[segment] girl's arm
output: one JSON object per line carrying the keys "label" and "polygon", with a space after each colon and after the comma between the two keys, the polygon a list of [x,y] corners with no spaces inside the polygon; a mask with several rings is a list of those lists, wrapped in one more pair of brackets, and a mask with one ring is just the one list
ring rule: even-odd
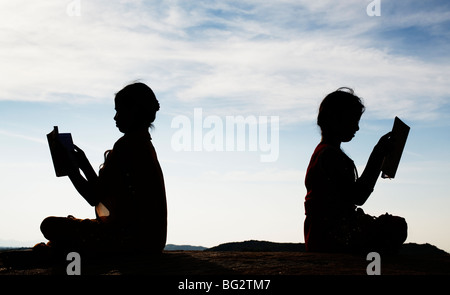
{"label": "girl's arm", "polygon": [[[98,203],[96,190],[97,190],[98,177],[96,173],[89,162],[85,154],[79,147],[75,146],[74,153],[77,160],[78,167],[73,167],[69,173],[69,178],[77,190],[83,197],[91,206],[96,206]],[[83,177],[80,172],[80,168],[82,170],[85,177]]]}
{"label": "girl's arm", "polygon": [[390,132],[382,136],[374,148],[369,158],[366,166],[360,178],[356,182],[356,184],[361,193],[359,195],[358,199],[356,201],[356,205],[363,205],[370,195],[373,190],[381,172],[382,163],[385,157],[390,151],[392,147],[393,140],[391,132]]}

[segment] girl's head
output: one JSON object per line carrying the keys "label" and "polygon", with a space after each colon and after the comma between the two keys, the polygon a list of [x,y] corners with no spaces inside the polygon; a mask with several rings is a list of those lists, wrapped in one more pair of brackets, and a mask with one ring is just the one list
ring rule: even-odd
{"label": "girl's head", "polygon": [[153,121],[155,120],[156,114],[160,107],[159,103],[150,87],[142,83],[138,82],[129,85],[125,87],[116,94],[115,99],[115,104],[116,114],[114,118],[117,126],[121,132],[125,133],[136,130],[147,129],[152,126]]}
{"label": "girl's head", "polygon": [[359,121],[365,109],[365,108],[360,98],[354,94],[354,91],[350,88],[342,87],[327,95],[320,104],[319,111],[317,119],[317,123],[321,130],[323,138],[337,140],[341,142],[347,142],[351,140],[359,129]]}

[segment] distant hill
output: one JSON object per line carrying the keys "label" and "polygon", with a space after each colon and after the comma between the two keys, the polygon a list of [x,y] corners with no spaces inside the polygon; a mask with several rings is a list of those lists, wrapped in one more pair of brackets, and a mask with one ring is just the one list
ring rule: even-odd
{"label": "distant hill", "polygon": [[[206,249],[205,251],[226,251],[249,252],[305,252],[305,245],[302,243],[280,243],[264,241],[250,240],[249,241],[237,242],[224,243],[214,247]],[[400,254],[417,255],[425,256],[432,255],[438,256],[439,255],[450,255],[450,254],[440,249],[433,245],[427,243],[425,244],[408,243],[403,245]]]}
{"label": "distant hill", "polygon": [[18,250],[31,249],[28,247],[6,247],[0,246],[0,251],[14,250]]}
{"label": "distant hill", "polygon": [[[164,249],[164,250],[169,251],[202,251],[208,248],[200,246],[185,245],[181,245],[167,244]],[[4,247],[0,246],[0,251],[13,250],[18,250],[31,249],[31,247]]]}
{"label": "distant hill", "polygon": [[250,240],[249,241],[224,243],[206,250],[204,251],[230,251],[253,252],[301,252],[305,251],[305,246],[301,243],[280,243],[264,241]]}
{"label": "distant hill", "polygon": [[426,243],[425,244],[407,243],[408,244],[404,244],[400,252],[402,254],[410,254],[426,256],[433,255],[450,255],[450,254],[443,250],[433,245]]}
{"label": "distant hill", "polygon": [[164,249],[164,250],[169,251],[202,251],[208,248],[205,247],[199,246],[184,245],[181,245],[167,244]]}
{"label": "distant hill", "polygon": [[[238,252],[305,252],[305,247],[304,243],[282,243],[265,241],[249,240],[248,241],[224,243],[210,248],[200,246],[167,244],[164,249],[166,251],[215,251],[221,251],[225,252],[229,251]],[[438,256],[442,255],[446,256],[450,256],[450,254],[443,250],[433,245],[427,243],[423,244],[412,243],[404,244],[399,254],[427,256]],[[31,249],[27,247],[0,247],[0,251],[12,250]]]}

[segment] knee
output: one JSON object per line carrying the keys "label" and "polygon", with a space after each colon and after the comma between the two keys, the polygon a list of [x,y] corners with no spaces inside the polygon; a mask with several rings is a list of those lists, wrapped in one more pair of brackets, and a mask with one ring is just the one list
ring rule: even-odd
{"label": "knee", "polygon": [[407,224],[405,219],[401,217],[397,216],[393,216],[392,225],[393,223],[394,228],[398,231],[400,235],[404,236],[406,240],[407,232]]}
{"label": "knee", "polygon": [[56,230],[58,221],[58,217],[47,217],[41,222],[40,229],[42,233],[46,239],[51,240],[54,236],[54,234]]}
{"label": "knee", "polygon": [[404,243],[405,239],[406,241],[408,228],[406,220],[403,218],[399,217],[399,222],[398,220],[399,225],[398,225],[400,233],[401,233],[401,237]]}
{"label": "knee", "polygon": [[392,221],[391,226],[392,230],[391,237],[391,243],[397,247],[401,247],[402,244],[406,241],[408,233],[407,232],[408,229],[406,221],[404,218],[396,216]]}
{"label": "knee", "polygon": [[408,228],[406,220],[403,218],[398,216],[384,215],[382,217],[382,224],[386,232],[392,232],[390,233],[397,238],[395,239],[402,243],[406,240]]}

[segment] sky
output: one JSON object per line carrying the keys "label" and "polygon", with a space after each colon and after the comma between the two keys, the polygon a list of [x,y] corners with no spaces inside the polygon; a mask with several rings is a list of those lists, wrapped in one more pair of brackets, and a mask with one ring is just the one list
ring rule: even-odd
{"label": "sky", "polygon": [[[0,246],[30,246],[45,239],[38,228],[46,216],[73,216],[81,218],[95,218],[94,210],[75,190],[67,177],[56,178],[45,135],[57,125],[62,133],[71,133],[75,144],[82,148],[96,169],[103,163],[103,154],[121,135],[114,123],[114,94],[131,82],[142,81],[153,89],[161,105],[151,134],[165,178],[168,207],[168,243],[198,245],[210,247],[227,242],[250,240],[265,240],[277,242],[303,242],[304,200],[305,195],[304,178],[311,154],[320,140],[320,132],[315,123],[319,104],[327,94],[343,86],[351,87],[363,100],[366,107],[356,138],[341,147],[354,161],[361,174],[372,149],[382,135],[390,131],[396,115],[412,128],[395,179],[380,179],[372,195],[362,208],[366,213],[376,216],[387,213],[404,217],[408,223],[408,242],[429,243],[450,252],[450,76],[450,5],[449,1],[361,0],[335,1],[141,1],[137,0],[107,1],[0,1]],[[240,118],[248,123],[241,151],[232,141],[229,126],[238,128]]]}

